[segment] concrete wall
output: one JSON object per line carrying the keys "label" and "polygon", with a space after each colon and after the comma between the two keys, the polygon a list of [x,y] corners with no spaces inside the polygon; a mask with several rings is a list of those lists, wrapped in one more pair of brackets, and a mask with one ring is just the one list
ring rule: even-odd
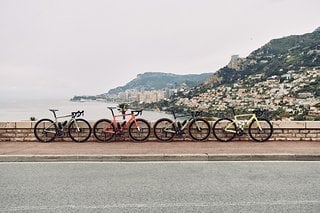
{"label": "concrete wall", "polygon": [[[273,124],[274,128],[274,132],[270,140],[273,141],[320,141],[320,122],[303,121],[295,122],[284,122],[274,121]],[[38,140],[34,137],[33,128],[36,122],[0,122],[0,142],[22,142],[24,141],[29,142]],[[247,136],[243,136],[241,137],[237,137],[233,140],[252,140]],[[54,139],[57,141],[72,141],[67,136],[66,137]],[[212,133],[208,139],[210,141],[216,141]],[[178,140],[190,140],[188,136],[185,138],[175,138]],[[93,134],[89,140],[90,141],[96,141]],[[126,141],[130,141],[128,133],[126,135]],[[150,140],[155,140],[151,133]],[[121,137],[119,140],[123,140]],[[90,124],[93,126],[93,123]]]}

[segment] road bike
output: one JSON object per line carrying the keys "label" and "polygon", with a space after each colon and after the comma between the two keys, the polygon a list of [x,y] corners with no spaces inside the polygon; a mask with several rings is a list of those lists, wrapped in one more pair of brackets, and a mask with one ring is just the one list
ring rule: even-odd
{"label": "road bike", "polygon": [[[113,110],[119,108],[113,107],[107,107],[111,112],[113,117],[112,121],[108,119],[100,119],[95,123],[93,128],[93,132],[95,136],[99,142],[109,142],[113,137],[118,136],[122,136],[125,134],[125,130],[128,129],[128,132],[131,139],[138,142],[142,142],[146,140],[150,136],[151,128],[149,124],[146,120],[139,118],[135,117],[142,115],[142,109],[131,110],[131,113],[127,113],[122,109],[120,114],[115,115]],[[123,120],[121,123],[118,118],[122,118]],[[129,117],[129,119],[125,120],[126,117]]]}
{"label": "road bike", "polygon": [[[57,137],[64,136],[66,131],[72,140],[76,142],[84,142],[88,140],[91,135],[91,127],[89,123],[85,120],[77,117],[84,116],[84,111],[71,112],[71,114],[63,116],[56,116],[57,109],[48,109],[53,113],[54,121],[50,119],[45,118],[38,121],[35,125],[34,130],[34,134],[37,139],[42,142],[48,142],[52,141]],[[70,119],[63,122],[58,121],[63,118],[67,118],[70,117]]]}
{"label": "road bike", "polygon": [[210,134],[210,126],[209,122],[198,117],[202,115],[202,111],[193,111],[189,113],[189,118],[185,119],[181,122],[178,118],[186,117],[185,115],[177,116],[173,110],[172,112],[174,120],[166,118],[162,118],[155,122],[154,127],[154,134],[157,139],[161,141],[169,141],[176,135],[181,137],[186,134],[185,131],[187,128],[189,134],[192,139],[198,141],[202,141],[208,138]]}
{"label": "road bike", "polygon": [[213,133],[216,138],[220,141],[225,142],[231,141],[236,135],[241,136],[246,135],[248,130],[249,135],[254,141],[261,142],[267,141],[272,135],[273,131],[273,127],[270,121],[265,118],[260,117],[266,112],[262,110],[254,110],[253,113],[236,115],[234,108],[230,107],[233,113],[233,119],[225,118],[218,119],[215,123],[213,127]]}

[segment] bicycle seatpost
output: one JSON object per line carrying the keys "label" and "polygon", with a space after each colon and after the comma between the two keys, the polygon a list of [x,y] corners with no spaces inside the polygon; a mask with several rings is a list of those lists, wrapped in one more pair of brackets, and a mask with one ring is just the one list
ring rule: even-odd
{"label": "bicycle seatpost", "polygon": [[172,110],[172,113],[175,120],[176,118],[176,116],[174,110]]}
{"label": "bicycle seatpost", "polygon": [[53,109],[49,109],[49,112],[50,110],[53,114],[55,119],[57,117],[55,112],[59,110]]}
{"label": "bicycle seatpost", "polygon": [[114,116],[113,108],[112,107],[108,107],[108,109],[111,111],[113,118]]}

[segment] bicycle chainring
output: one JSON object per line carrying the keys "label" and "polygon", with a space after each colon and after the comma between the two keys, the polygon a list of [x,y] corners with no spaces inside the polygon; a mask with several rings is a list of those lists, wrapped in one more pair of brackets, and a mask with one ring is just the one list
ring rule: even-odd
{"label": "bicycle chainring", "polygon": [[247,133],[243,132],[245,131],[239,128],[236,130],[236,134],[239,136],[242,136],[246,134]]}

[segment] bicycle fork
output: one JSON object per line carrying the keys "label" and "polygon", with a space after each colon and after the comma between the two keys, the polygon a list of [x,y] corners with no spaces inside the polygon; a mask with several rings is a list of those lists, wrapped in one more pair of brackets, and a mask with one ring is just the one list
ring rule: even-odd
{"label": "bicycle fork", "polygon": [[81,130],[81,129],[78,124],[76,120],[74,120],[74,123],[76,127],[78,134]]}

